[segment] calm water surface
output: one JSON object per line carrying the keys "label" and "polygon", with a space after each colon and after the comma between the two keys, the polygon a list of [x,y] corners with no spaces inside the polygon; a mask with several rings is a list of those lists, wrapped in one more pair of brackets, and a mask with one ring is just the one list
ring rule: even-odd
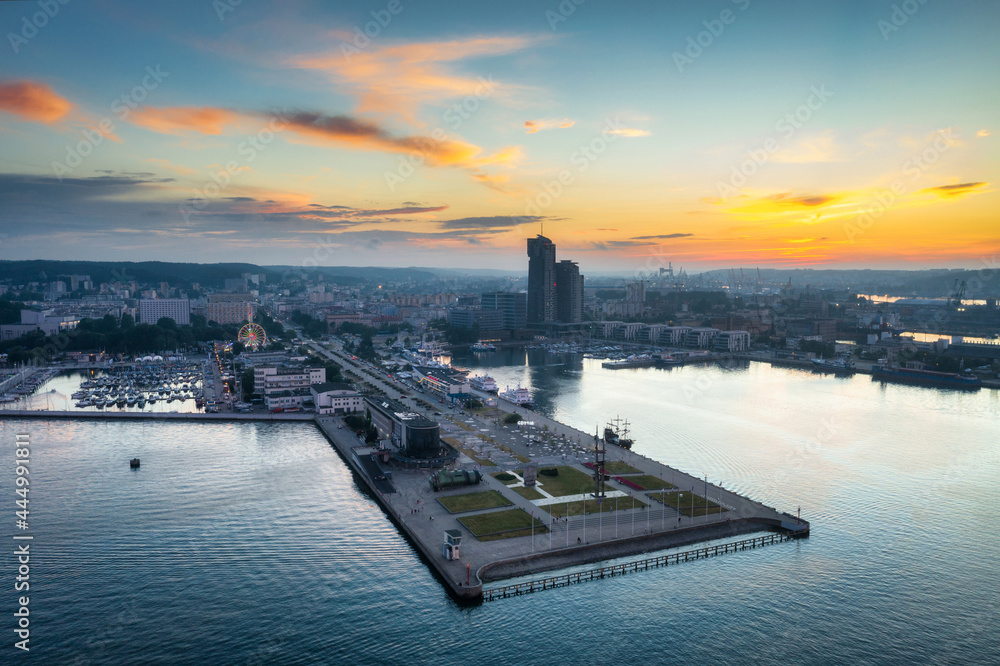
{"label": "calm water surface", "polygon": [[[485,366],[501,385],[521,383],[536,392],[539,410],[588,431],[618,414],[630,420],[638,451],[790,511],[800,506],[814,528],[809,540],[468,608],[455,606],[419,558],[364,492],[324,438],[309,424],[92,423],[1,420],[0,435],[10,451],[15,431],[31,433],[32,649],[25,661],[41,663],[511,663],[541,664],[794,662],[799,663],[1000,663],[998,505],[1000,501],[1000,403],[996,392],[956,393],[773,368],[762,364],[609,371],[581,357],[506,352],[456,360],[457,364]],[[14,528],[14,474],[0,474],[0,494],[11,506],[0,535],[9,545]],[[10,586],[0,601],[8,619],[16,606]],[[1,663],[14,654],[10,629]],[[141,456],[142,469],[129,470],[127,459]],[[11,581],[16,567],[10,554],[4,559]]]}

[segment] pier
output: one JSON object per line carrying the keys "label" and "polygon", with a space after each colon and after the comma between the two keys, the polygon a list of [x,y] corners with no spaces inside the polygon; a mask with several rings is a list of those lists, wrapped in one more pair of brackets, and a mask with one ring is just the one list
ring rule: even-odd
{"label": "pier", "polygon": [[663,567],[725,554],[738,552],[783,542],[796,537],[790,532],[780,532],[738,541],[707,546],[693,550],[671,553],[651,558],[552,577],[483,590],[483,601],[489,601],[516,596],[612,577]]}
{"label": "pier", "polygon": [[[373,498],[396,524],[454,597],[460,600],[477,602],[486,598],[484,583],[594,562],[760,532],[768,534],[730,544],[712,545],[699,550],[667,554],[629,565],[638,571],[809,535],[809,523],[628,451],[609,446],[609,461],[627,458],[635,473],[631,476],[662,479],[662,489],[626,492],[627,486],[608,480],[607,508],[597,513],[589,511],[588,496],[569,496],[533,502],[493,476],[505,467],[478,467],[485,472],[482,484],[438,492],[429,488],[430,469],[408,470],[393,466],[389,493],[381,476],[366,460],[372,451],[334,417],[317,417],[317,424],[370,492]],[[521,529],[475,536],[469,528],[470,519],[519,510],[528,520]],[[495,506],[451,512],[444,503],[494,490]],[[463,535],[458,559],[446,559],[441,551],[446,529]],[[560,468],[592,476],[593,472],[578,461],[566,461]],[[595,570],[595,576],[617,575],[622,564]],[[691,508],[675,499],[679,492],[693,503]],[[477,464],[460,463],[460,468],[476,468]],[[513,459],[510,467],[526,464]],[[616,502],[620,510],[608,510]]]}

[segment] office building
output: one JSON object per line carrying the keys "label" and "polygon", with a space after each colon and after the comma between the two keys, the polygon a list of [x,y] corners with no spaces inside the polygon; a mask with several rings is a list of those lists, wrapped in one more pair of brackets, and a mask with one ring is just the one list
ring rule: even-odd
{"label": "office building", "polygon": [[551,240],[539,234],[536,238],[527,239],[527,252],[529,259],[526,316],[528,323],[543,323],[556,321],[556,286],[555,263],[556,249]]}
{"label": "office building", "polygon": [[524,329],[527,321],[527,294],[522,292],[490,292],[482,294],[482,310],[496,310],[501,312],[503,317],[502,324],[503,329]]}
{"label": "office building", "polygon": [[555,265],[556,284],[557,320],[563,323],[578,323],[582,321],[583,317],[584,278],[580,273],[578,265],[570,260],[562,260]]}

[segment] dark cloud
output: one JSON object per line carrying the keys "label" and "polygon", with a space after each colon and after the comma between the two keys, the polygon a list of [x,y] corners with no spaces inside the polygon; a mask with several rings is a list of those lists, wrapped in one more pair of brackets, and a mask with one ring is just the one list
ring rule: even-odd
{"label": "dark cloud", "polygon": [[671,234],[652,235],[646,236],[632,237],[632,240],[641,240],[664,239],[670,239],[691,237],[695,234],[689,233],[673,233]]}
{"label": "dark cloud", "polygon": [[511,228],[528,223],[536,223],[549,219],[544,216],[487,216],[483,217],[469,217],[440,221],[441,227],[447,229],[498,229]]}
{"label": "dark cloud", "polygon": [[797,197],[791,197],[789,192],[770,196],[766,200],[783,205],[791,207],[816,207],[836,200],[839,197],[832,195],[812,195]]}
{"label": "dark cloud", "polygon": [[989,184],[985,182],[969,182],[965,183],[938,186],[929,188],[925,188],[922,192],[937,194],[950,197],[959,196],[970,193],[984,187]]}

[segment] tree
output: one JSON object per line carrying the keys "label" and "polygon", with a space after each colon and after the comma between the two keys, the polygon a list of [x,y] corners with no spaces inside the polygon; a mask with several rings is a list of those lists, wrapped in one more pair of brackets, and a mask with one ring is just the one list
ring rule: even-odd
{"label": "tree", "polygon": [[255,389],[255,377],[253,368],[248,368],[243,371],[241,375],[242,395],[243,402],[249,402],[251,399]]}
{"label": "tree", "polygon": [[127,313],[122,315],[121,320],[120,326],[122,329],[131,328],[135,326],[135,321],[133,316]]}

